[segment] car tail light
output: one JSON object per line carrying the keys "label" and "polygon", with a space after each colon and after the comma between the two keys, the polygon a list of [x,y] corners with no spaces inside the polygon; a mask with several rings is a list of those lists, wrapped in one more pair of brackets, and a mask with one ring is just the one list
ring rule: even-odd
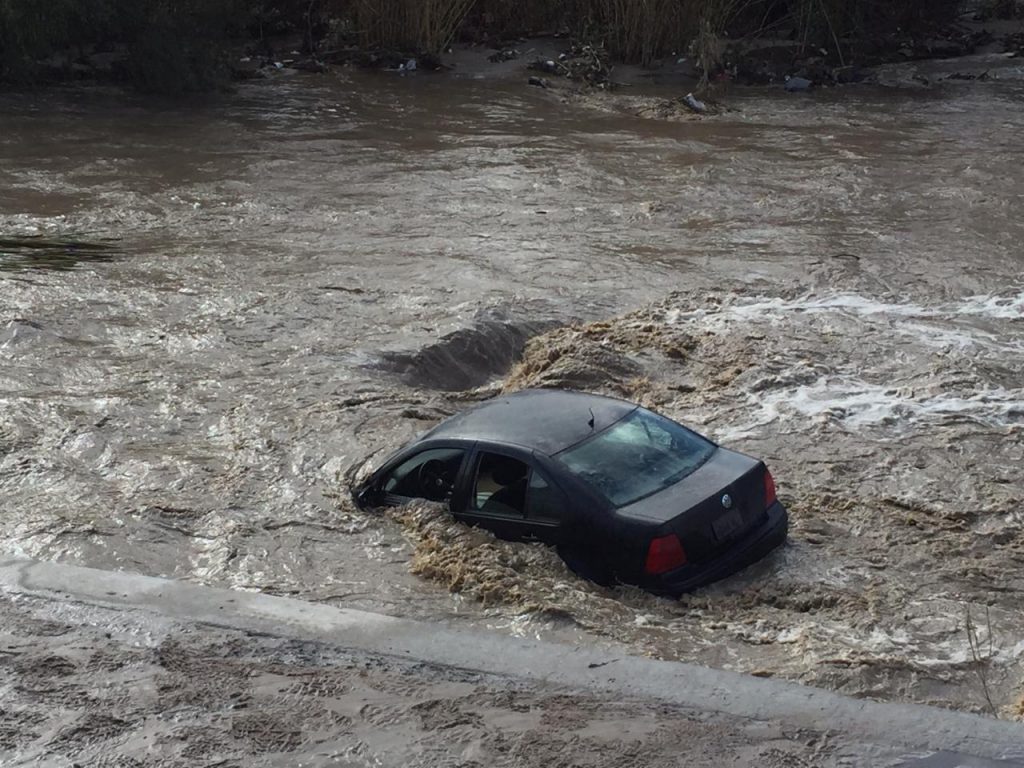
{"label": "car tail light", "polygon": [[765,498],[765,507],[766,509],[772,505],[777,501],[777,496],[775,484],[773,477],[770,472],[766,468],[764,476]]}
{"label": "car tail light", "polygon": [[670,571],[687,563],[686,554],[681,542],[674,533],[651,540],[645,565],[646,574],[659,575]]}

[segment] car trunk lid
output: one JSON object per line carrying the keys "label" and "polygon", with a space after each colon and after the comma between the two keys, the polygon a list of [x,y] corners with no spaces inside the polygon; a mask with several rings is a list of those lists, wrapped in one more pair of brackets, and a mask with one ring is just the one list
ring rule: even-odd
{"label": "car trunk lid", "polygon": [[688,563],[698,564],[714,558],[763,519],[765,512],[765,467],[760,461],[720,447],[700,468],[676,484],[619,510],[621,515],[661,524],[660,533],[675,533],[682,542]]}

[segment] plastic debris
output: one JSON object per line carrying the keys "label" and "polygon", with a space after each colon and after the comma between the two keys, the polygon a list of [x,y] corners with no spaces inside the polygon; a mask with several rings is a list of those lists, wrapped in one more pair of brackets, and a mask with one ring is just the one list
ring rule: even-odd
{"label": "plastic debris", "polygon": [[692,92],[686,95],[683,99],[683,102],[693,111],[697,113],[705,113],[707,110],[707,105],[703,102],[697,99]]}

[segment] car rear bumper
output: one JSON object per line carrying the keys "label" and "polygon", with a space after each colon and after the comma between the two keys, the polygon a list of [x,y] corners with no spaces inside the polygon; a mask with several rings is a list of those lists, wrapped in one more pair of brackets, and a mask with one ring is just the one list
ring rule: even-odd
{"label": "car rear bumper", "polygon": [[788,511],[777,501],[768,508],[764,521],[740,539],[726,552],[712,561],[697,568],[688,566],[667,574],[649,588],[658,592],[677,595],[729,576],[758,561],[785,541],[788,531]]}

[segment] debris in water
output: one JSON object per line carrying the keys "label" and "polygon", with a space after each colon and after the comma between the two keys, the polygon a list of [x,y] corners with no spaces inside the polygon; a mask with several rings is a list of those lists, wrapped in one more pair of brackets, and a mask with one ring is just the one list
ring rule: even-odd
{"label": "debris in water", "polygon": [[557,387],[607,393],[638,400],[643,405],[655,405],[658,401],[640,356],[654,352],[672,360],[684,360],[697,343],[688,334],[670,326],[632,320],[628,316],[617,322],[597,322],[559,328],[531,339],[527,344],[520,360],[505,379],[504,391],[535,387]]}
{"label": "debris in water", "polygon": [[528,65],[527,69],[532,70],[539,71],[546,74],[560,74],[558,67],[555,61],[551,60],[538,59]]}
{"label": "debris in water", "polygon": [[501,541],[489,532],[467,526],[453,519],[449,511],[440,505],[420,502],[387,511],[401,524],[415,547],[410,567],[414,573],[441,584],[450,591],[468,595],[486,604],[497,603],[512,603],[525,611],[560,609],[560,586],[572,581],[574,588],[588,590],[597,588],[577,578],[566,566],[554,549],[535,543],[514,543]]}
{"label": "debris in water", "polygon": [[573,45],[570,50],[560,55],[557,61],[549,59],[537,59],[528,65],[528,69],[550,75],[558,75],[599,88],[605,89],[611,86],[612,65],[608,53],[602,46],[584,45]]}
{"label": "debris in water", "polygon": [[517,59],[521,55],[519,49],[509,48],[496,51],[496,52],[487,57],[491,63],[502,63],[508,61]]}
{"label": "debris in water", "polygon": [[692,92],[686,95],[683,99],[683,102],[692,110],[697,113],[705,113],[707,110],[707,105],[703,102],[697,99]]}

